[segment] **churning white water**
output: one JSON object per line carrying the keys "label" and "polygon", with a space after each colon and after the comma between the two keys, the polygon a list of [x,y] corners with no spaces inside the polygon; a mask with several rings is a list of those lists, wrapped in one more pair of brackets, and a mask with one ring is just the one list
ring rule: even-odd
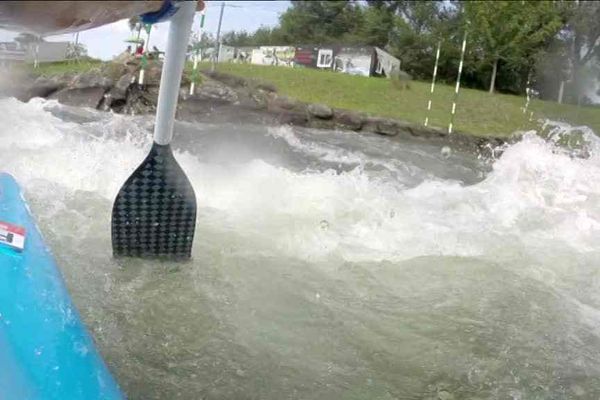
{"label": "churning white water", "polygon": [[[121,184],[141,161],[150,147],[152,119],[75,109],[36,99],[25,104],[12,99],[0,100],[0,167],[18,178],[68,284],[74,300],[122,388],[131,399],[591,399],[600,397],[600,143],[590,130],[550,122],[546,127],[551,140],[528,133],[491,164],[443,144],[395,141],[375,135],[243,125],[177,124],[175,153],[196,190],[199,208],[192,262],[180,264],[112,258],[109,233],[112,202]],[[583,153],[560,147],[575,129],[586,144]]]}

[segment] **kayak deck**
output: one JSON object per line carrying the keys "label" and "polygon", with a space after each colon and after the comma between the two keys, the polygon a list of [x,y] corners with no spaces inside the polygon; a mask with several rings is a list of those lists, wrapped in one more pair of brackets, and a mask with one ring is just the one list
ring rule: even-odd
{"label": "kayak deck", "polygon": [[[70,298],[59,270],[37,227],[15,179],[8,174],[0,173],[0,221],[25,230],[24,248],[20,251],[18,240],[10,233],[4,235],[4,242],[0,242],[0,366],[0,399],[14,400],[93,399],[123,399],[116,382],[108,371]],[[18,245],[14,247],[6,241],[6,236]],[[17,238],[21,231],[15,230]]]}

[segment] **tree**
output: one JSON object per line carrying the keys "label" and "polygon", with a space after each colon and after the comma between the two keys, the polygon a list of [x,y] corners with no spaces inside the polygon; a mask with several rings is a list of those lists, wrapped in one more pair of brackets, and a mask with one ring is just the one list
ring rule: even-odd
{"label": "tree", "polygon": [[322,44],[347,43],[354,41],[362,23],[362,9],[360,5],[352,1],[302,1],[292,0],[292,7],[288,8],[280,17],[280,33],[285,42]]}
{"label": "tree", "polygon": [[367,8],[364,13],[364,21],[359,33],[362,40],[363,44],[377,46],[383,48],[389,44],[390,34],[394,27],[394,13],[390,10],[379,3],[375,3]]}
{"label": "tree", "polygon": [[135,32],[141,30],[142,24],[141,19],[138,17],[140,16],[136,16],[129,18],[128,23],[128,24],[130,31]]}
{"label": "tree", "polygon": [[568,17],[564,28],[561,32],[559,39],[563,44],[569,61],[569,67],[573,90],[577,103],[580,103],[582,96],[586,90],[586,80],[583,75],[587,74],[590,67],[589,64],[594,60],[600,60],[600,3],[593,1],[580,1],[578,2],[571,2],[564,5],[565,13]]}
{"label": "tree", "polygon": [[476,2],[466,1],[464,8],[468,27],[471,46],[478,55],[481,65],[488,65],[492,67],[489,89],[489,93],[494,93],[498,68],[501,63],[515,70],[525,67],[529,69],[534,63],[536,53],[544,47],[555,34],[560,30],[562,23],[558,10],[552,2],[536,1],[519,2],[513,1],[487,1]]}
{"label": "tree", "polygon": [[[198,52],[203,59],[213,54],[214,49],[216,45],[216,41],[212,34],[206,32],[202,32],[201,37],[198,37],[197,33],[193,33],[190,39],[190,43],[188,46],[188,52]],[[212,48],[211,52],[208,50]]]}
{"label": "tree", "polygon": [[44,41],[42,37],[29,33],[20,33],[15,37],[14,41],[18,43],[24,48],[28,48],[31,44],[35,43],[39,43]]}
{"label": "tree", "polygon": [[[435,58],[435,50],[439,40],[444,39],[444,48],[440,62],[440,66],[450,66],[451,63],[446,62],[450,54],[456,53],[452,49],[458,46],[455,42],[460,35],[453,26],[452,22],[460,15],[456,13],[457,8],[454,4],[446,5],[442,2],[432,1],[398,1],[396,2],[375,2],[374,7],[393,14],[392,29],[389,34],[388,50],[402,61],[402,68],[418,78],[429,78],[432,72]],[[450,71],[445,71],[441,68],[440,75],[447,75]],[[456,68],[454,68],[453,75],[455,74]]]}
{"label": "tree", "polygon": [[69,59],[76,59],[78,60],[84,57],[87,57],[87,47],[81,43],[69,43],[67,50],[67,54],[66,58]]}

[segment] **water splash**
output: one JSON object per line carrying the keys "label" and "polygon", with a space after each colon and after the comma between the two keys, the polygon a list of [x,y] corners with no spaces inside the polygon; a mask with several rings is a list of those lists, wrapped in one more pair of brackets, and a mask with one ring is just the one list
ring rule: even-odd
{"label": "water splash", "polygon": [[[199,209],[194,261],[183,266],[133,260],[113,260],[110,255],[109,220],[111,203],[120,185],[144,157],[151,143],[151,119],[75,110],[50,102],[1,100],[0,111],[7,121],[0,129],[0,155],[5,169],[17,176],[58,259],[74,297],[110,365],[131,398],[257,397],[271,399],[293,396],[307,398],[430,398],[442,396],[458,398],[541,398],[598,397],[600,393],[600,309],[600,280],[596,261],[600,255],[600,159],[597,138],[588,129],[547,121],[545,138],[528,132],[519,142],[504,146],[487,169],[454,149],[446,159],[437,145],[392,142],[380,137],[344,132],[243,127],[239,136],[228,136],[231,127],[178,124],[176,155],[197,191]],[[242,157],[224,143],[230,139],[252,149]],[[562,145],[570,135],[581,135],[581,146]]]}

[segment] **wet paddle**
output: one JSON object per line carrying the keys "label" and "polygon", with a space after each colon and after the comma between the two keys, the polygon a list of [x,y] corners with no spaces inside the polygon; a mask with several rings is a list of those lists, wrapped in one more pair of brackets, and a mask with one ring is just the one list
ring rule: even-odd
{"label": "wet paddle", "polygon": [[119,191],[113,207],[111,228],[113,252],[114,256],[180,259],[190,258],[195,227],[196,213],[196,201],[194,191],[187,177],[174,157],[170,145],[172,137],[177,102],[191,27],[196,6],[196,1],[186,1],[180,3],[178,12],[172,17],[161,78],[154,134],[154,142],[148,156],[126,181]]}

